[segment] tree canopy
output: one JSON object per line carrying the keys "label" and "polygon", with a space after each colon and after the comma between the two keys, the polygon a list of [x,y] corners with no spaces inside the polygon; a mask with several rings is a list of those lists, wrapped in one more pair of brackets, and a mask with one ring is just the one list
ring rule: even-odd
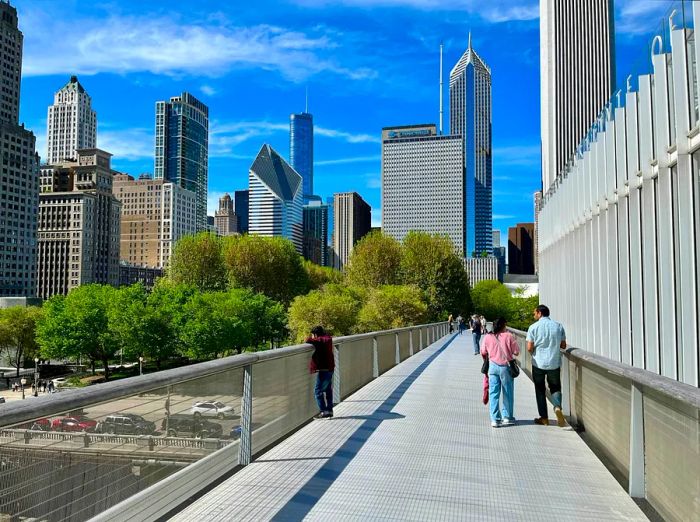
{"label": "tree canopy", "polygon": [[380,232],[371,232],[365,236],[354,246],[348,262],[346,273],[349,284],[370,288],[374,288],[386,285],[400,284],[400,269],[402,254],[401,244],[394,239]]}
{"label": "tree canopy", "polygon": [[24,361],[34,358],[39,353],[36,341],[36,323],[40,320],[42,313],[41,308],[32,306],[26,307],[17,306],[4,309],[0,309],[0,349],[7,352],[8,358],[16,369],[18,375]]}
{"label": "tree canopy", "polygon": [[421,291],[418,287],[404,285],[400,286],[394,285],[386,285],[370,292],[367,300],[359,313],[356,331],[361,332],[369,332],[404,327],[422,323],[426,319],[428,307]]}
{"label": "tree canopy", "polygon": [[169,261],[168,274],[171,280],[176,283],[190,285],[202,291],[222,290],[226,288],[227,276],[222,253],[222,240],[214,234],[209,232],[202,232],[195,235],[188,235],[181,238],[176,242]]}

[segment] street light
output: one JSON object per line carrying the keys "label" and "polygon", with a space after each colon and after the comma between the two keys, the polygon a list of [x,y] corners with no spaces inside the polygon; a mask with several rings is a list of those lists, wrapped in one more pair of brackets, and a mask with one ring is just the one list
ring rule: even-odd
{"label": "street light", "polygon": [[27,381],[26,378],[23,377],[20,381],[22,393],[22,398],[24,401],[25,397],[25,386]]}
{"label": "street light", "polygon": [[35,360],[35,369],[34,382],[35,386],[34,390],[34,396],[38,398],[39,378],[39,373],[38,368],[39,358],[35,356],[34,362]]}
{"label": "street light", "polygon": [[143,375],[143,362],[144,360],[143,356],[140,356],[139,359],[139,375]]}

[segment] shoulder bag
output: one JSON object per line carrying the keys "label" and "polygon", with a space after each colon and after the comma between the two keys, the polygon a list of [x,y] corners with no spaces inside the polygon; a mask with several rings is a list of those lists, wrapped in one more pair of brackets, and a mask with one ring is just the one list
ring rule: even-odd
{"label": "shoulder bag", "polygon": [[[515,359],[508,360],[509,371],[512,378],[514,379],[518,377],[520,373],[520,369]],[[497,336],[498,335],[494,335],[502,354],[505,355],[505,353],[499,340]]]}

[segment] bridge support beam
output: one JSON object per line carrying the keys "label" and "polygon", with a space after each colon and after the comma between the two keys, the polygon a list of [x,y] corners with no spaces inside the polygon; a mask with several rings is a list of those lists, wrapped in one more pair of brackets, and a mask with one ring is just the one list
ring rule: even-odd
{"label": "bridge support beam", "polygon": [[243,383],[243,391],[241,401],[241,416],[240,421],[241,431],[239,451],[239,464],[243,466],[250,464],[252,456],[252,438],[251,434],[252,414],[253,381],[252,370],[252,365],[246,365],[244,368]]}
{"label": "bridge support beam", "polygon": [[643,395],[642,388],[632,383],[631,388],[630,423],[629,468],[629,479],[628,492],[631,497],[638,498],[645,498],[646,494],[645,487],[644,422]]}

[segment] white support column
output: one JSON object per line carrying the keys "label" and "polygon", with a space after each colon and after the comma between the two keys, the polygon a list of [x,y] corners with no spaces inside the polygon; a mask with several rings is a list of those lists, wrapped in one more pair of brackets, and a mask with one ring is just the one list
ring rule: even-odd
{"label": "white support column", "polygon": [[252,404],[253,386],[252,365],[248,365],[244,367],[243,382],[243,391],[241,401],[241,416],[240,421],[241,431],[239,451],[239,465],[245,466],[250,464],[252,456],[252,435],[251,431],[252,419]]}
{"label": "white support column", "polygon": [[400,355],[400,345],[399,334],[395,332],[395,364],[397,365],[401,362]]}
{"label": "white support column", "polygon": [[372,338],[373,350],[373,378],[377,378],[379,376],[378,353],[377,339],[376,336]]}
{"label": "white support column", "polygon": [[413,339],[414,335],[414,331],[412,328],[409,332],[409,357],[414,355]]}
{"label": "white support column", "polygon": [[630,427],[629,481],[629,485],[628,492],[631,497],[638,498],[645,498],[645,465],[644,442],[644,423],[643,394],[641,389],[632,383],[631,388]]}

